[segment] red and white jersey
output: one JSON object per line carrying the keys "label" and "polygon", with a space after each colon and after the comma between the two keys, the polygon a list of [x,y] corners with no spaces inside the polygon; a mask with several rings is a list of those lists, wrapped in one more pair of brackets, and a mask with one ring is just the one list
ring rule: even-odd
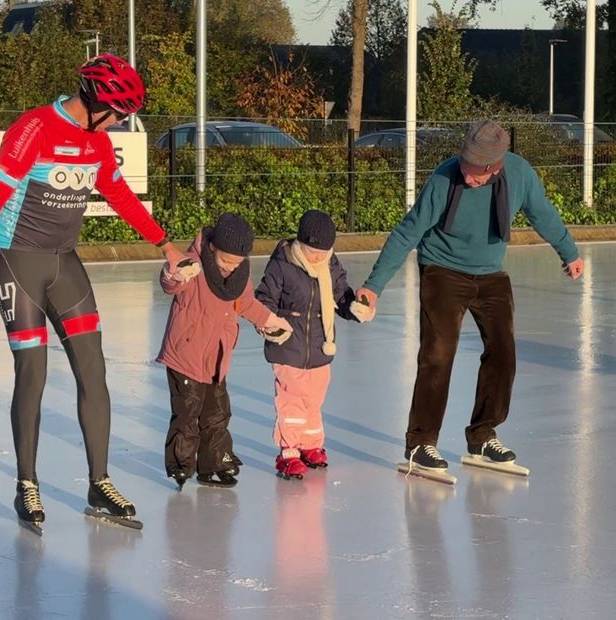
{"label": "red and white jersey", "polygon": [[7,131],[0,146],[0,247],[37,251],[66,252],[75,248],[89,197],[95,187],[114,210],[147,241],[158,244],[166,235],[125,182],[116,163],[113,147],[106,132],[89,132],[82,128],[64,109],[62,102],[68,98],[62,97],[52,104],[25,112]]}

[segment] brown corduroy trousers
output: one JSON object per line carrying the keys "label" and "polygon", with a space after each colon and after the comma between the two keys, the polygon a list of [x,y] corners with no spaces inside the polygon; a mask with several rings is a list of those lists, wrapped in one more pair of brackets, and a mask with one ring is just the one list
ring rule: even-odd
{"label": "brown corduroy trousers", "polygon": [[510,279],[505,272],[482,275],[470,275],[434,265],[420,266],[420,347],[418,357],[418,368],[406,439],[407,451],[421,444],[436,445],[446,409],[452,368],[464,315],[470,311],[479,329],[484,346],[478,377],[474,409],[466,433],[467,444],[480,444],[495,436],[495,427],[505,421],[508,414],[516,365],[513,318],[514,306]]}

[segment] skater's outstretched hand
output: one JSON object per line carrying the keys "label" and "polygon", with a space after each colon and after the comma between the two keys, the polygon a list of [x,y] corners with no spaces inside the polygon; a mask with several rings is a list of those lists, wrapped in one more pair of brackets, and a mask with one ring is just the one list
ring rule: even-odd
{"label": "skater's outstretched hand", "polygon": [[584,269],[584,262],[582,258],[579,258],[563,266],[563,269],[568,276],[572,279],[575,280],[582,276]]}
{"label": "skater's outstretched hand", "polygon": [[352,302],[350,308],[351,313],[355,316],[360,323],[371,321],[375,318],[378,295],[369,289],[362,287],[356,291],[356,301]]}
{"label": "skater's outstretched hand", "polygon": [[281,329],[289,332],[293,332],[293,329],[286,319],[280,317],[273,313],[271,313],[267,321],[264,326],[266,330],[272,330]]}

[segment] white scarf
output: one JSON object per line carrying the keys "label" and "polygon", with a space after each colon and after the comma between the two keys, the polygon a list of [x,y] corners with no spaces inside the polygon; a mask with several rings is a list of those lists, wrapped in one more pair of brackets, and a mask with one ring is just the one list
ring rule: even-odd
{"label": "white scarf", "polygon": [[322,350],[325,355],[334,356],[336,352],[336,346],[334,340],[334,329],[335,311],[337,307],[334,298],[330,267],[330,260],[333,254],[333,249],[329,250],[324,259],[317,263],[312,263],[308,261],[301,248],[300,241],[294,240],[290,247],[290,254],[291,262],[302,269],[312,278],[316,279],[319,285],[321,306],[321,318],[325,335],[325,341],[322,346]]}

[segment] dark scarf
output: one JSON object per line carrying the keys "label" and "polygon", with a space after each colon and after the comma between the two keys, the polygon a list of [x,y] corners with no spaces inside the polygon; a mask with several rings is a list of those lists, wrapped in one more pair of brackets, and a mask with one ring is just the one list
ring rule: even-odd
{"label": "dark scarf", "polygon": [[[485,185],[492,185],[492,204],[496,206],[496,211],[499,234],[502,240],[506,242],[510,241],[510,214],[508,200],[507,182],[504,167],[499,174],[492,177]],[[448,194],[446,210],[446,217],[443,229],[445,233],[450,233],[459,205],[463,191],[469,188],[464,181],[464,177],[458,165],[450,183]]]}
{"label": "dark scarf", "polygon": [[249,261],[247,257],[232,274],[224,279],[215,262],[214,254],[210,248],[210,241],[212,234],[212,228],[207,228],[203,230],[203,237],[201,249],[201,260],[203,267],[204,276],[209,287],[216,297],[224,301],[233,301],[241,295],[246,287],[250,274]]}

